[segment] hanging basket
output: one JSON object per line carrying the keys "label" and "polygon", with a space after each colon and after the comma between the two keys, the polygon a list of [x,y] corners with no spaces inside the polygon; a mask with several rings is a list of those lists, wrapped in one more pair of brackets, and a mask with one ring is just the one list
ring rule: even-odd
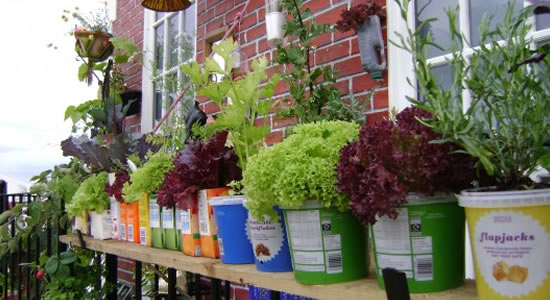
{"label": "hanging basket", "polygon": [[86,30],[81,29],[77,29],[74,33],[76,39],[75,50],[80,56],[88,58],[92,62],[100,62],[106,60],[113,52],[114,47],[110,41],[111,35],[107,33],[101,32],[94,32]]}

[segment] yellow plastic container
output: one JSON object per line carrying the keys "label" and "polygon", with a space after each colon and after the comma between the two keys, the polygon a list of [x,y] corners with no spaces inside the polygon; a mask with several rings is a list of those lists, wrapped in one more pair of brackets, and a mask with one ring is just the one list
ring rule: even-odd
{"label": "yellow plastic container", "polygon": [[536,189],[524,191],[486,191],[472,190],[464,191],[458,196],[459,204],[465,208],[474,258],[477,290],[480,299],[503,300],[513,299],[518,300],[544,300],[549,299],[550,291],[550,189]]}

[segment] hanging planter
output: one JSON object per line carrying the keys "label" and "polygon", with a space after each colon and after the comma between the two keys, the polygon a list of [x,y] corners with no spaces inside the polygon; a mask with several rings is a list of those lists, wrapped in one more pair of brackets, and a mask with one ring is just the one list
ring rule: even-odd
{"label": "hanging planter", "polygon": [[286,19],[285,13],[283,12],[281,0],[266,0],[266,24],[267,40],[271,47],[275,48],[277,45],[282,44],[284,37],[284,33],[283,24],[285,23]]}
{"label": "hanging planter", "polygon": [[110,40],[112,37],[112,35],[104,32],[98,31],[91,31],[84,29],[76,29],[74,32],[75,40],[76,38],[75,50],[80,56],[88,58],[92,62],[100,62],[106,60],[113,52],[114,48]]}

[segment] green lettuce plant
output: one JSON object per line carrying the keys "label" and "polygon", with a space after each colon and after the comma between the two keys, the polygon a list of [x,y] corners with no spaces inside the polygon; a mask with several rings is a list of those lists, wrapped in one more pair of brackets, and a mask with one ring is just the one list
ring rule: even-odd
{"label": "green lettuce plant", "polygon": [[275,219],[277,215],[273,209],[274,204],[284,208],[300,208],[307,200],[317,200],[325,207],[333,207],[345,212],[349,207],[349,198],[337,192],[337,180],[336,167],[339,157],[340,149],[358,137],[359,124],[341,121],[321,121],[321,122],[297,125],[292,134],[283,141],[269,148],[262,148],[258,154],[251,158],[243,173],[244,192],[248,200],[245,204],[255,218],[263,220],[265,214]]}
{"label": "green lettuce plant", "polygon": [[[464,54],[462,37],[455,25],[459,14],[454,8],[448,11],[451,46],[447,50],[435,44],[430,34],[425,34],[426,30],[435,19],[429,19],[417,25],[416,31],[410,30],[394,43],[412,54],[420,98],[408,98],[412,103],[428,111],[433,115],[432,119],[422,121],[444,137],[438,142],[453,142],[464,148],[466,152],[478,159],[480,166],[502,186],[513,189],[533,185],[530,175],[537,170],[537,164],[547,156],[549,152],[545,144],[550,128],[549,99],[550,77],[547,73],[550,68],[550,57],[540,59],[540,63],[525,63],[533,60],[535,52],[531,49],[532,39],[528,37],[531,27],[529,21],[535,8],[529,7],[516,12],[509,3],[504,22],[492,29],[488,20],[484,19],[479,28],[481,39],[480,47],[474,49],[471,55]],[[452,87],[448,88],[443,87],[429,65],[427,57],[427,49],[434,46],[450,51],[451,56],[447,61],[451,70]],[[402,16],[406,18],[410,0],[399,1]],[[463,90],[468,90],[471,98],[469,107],[463,107]]]}
{"label": "green lettuce plant", "polygon": [[83,216],[85,211],[94,211],[97,213],[101,213],[109,207],[109,199],[107,195],[104,191],[105,184],[107,181],[107,172],[99,172],[101,173],[93,174],[82,182],[73,196],[72,200],[66,207],[68,213],[70,217],[77,216]]}
{"label": "green lettuce plant", "polygon": [[140,199],[145,194],[155,193],[163,184],[165,174],[174,167],[172,160],[172,155],[160,151],[150,156],[152,157],[141,167],[134,172],[130,174],[130,181],[125,183],[122,190],[125,202],[132,203]]}
{"label": "green lettuce plant", "polygon": [[[190,77],[192,83],[196,85],[197,94],[208,97],[218,106],[220,110],[215,123],[207,125],[200,135],[209,139],[214,133],[226,130],[230,133],[228,139],[239,159],[238,166],[243,170],[249,158],[256,153],[263,144],[265,138],[270,132],[270,126],[267,117],[272,107],[272,98],[275,88],[279,81],[279,75],[275,74],[268,79],[267,70],[268,60],[262,56],[251,63],[252,71],[237,79],[233,78],[232,70],[236,59],[232,54],[238,45],[233,39],[229,38],[213,46],[213,51],[224,59],[224,65],[220,66],[213,58],[207,58],[202,69],[196,61],[182,66],[183,71]],[[212,75],[219,76],[224,75],[224,80],[220,82],[214,82],[209,79]],[[224,104],[228,96],[231,103]]]}

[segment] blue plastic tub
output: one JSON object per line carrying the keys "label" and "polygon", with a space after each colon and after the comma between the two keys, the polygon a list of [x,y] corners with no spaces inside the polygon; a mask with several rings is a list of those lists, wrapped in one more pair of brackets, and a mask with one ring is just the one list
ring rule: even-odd
{"label": "blue plastic tub", "polygon": [[286,293],[284,292],[280,292],[280,297],[279,299],[275,299],[271,297],[271,291],[267,289],[256,287],[250,285],[248,286],[249,294],[249,300],[304,300],[316,300],[314,299],[295,295]]}
{"label": "blue plastic tub", "polygon": [[282,211],[278,207],[274,207],[279,216],[279,220],[272,222],[268,219],[263,222],[259,222],[255,220],[249,215],[249,232],[250,238],[254,252],[257,271],[268,272],[289,272],[293,271],[290,253]]}
{"label": "blue plastic tub", "polygon": [[218,234],[218,241],[222,263],[227,264],[250,264],[255,262],[252,246],[247,235],[246,227],[248,216],[248,212],[243,204],[243,196],[226,196],[222,197],[215,197],[210,200],[210,204],[213,208]]}

